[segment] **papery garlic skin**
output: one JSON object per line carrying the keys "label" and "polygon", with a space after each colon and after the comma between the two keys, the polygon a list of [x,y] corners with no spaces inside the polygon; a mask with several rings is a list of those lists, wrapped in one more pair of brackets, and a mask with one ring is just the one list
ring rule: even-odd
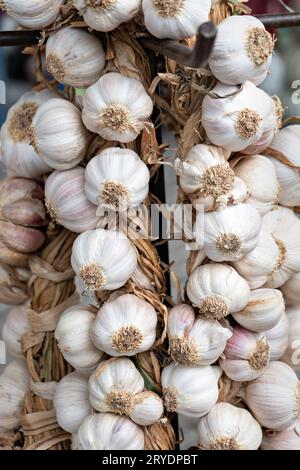
{"label": "papery garlic skin", "polygon": [[200,449],[213,450],[257,450],[260,446],[262,439],[262,431],[259,424],[247,410],[236,407],[228,403],[220,402],[211,409],[208,414],[200,419],[198,427],[199,445]]}
{"label": "papery garlic skin", "polygon": [[56,413],[58,423],[61,428],[68,432],[73,433],[77,432],[78,428],[87,416],[91,413],[92,409],[89,402],[88,385],[88,380],[86,376],[77,372],[73,372],[63,377],[57,386],[53,402]]}
{"label": "papery garlic skin", "polygon": [[7,168],[11,176],[21,176],[27,178],[38,178],[42,175],[51,171],[51,167],[44,162],[36,152],[34,148],[31,144],[31,140],[30,127],[36,113],[41,105],[56,96],[54,92],[48,90],[44,90],[39,92],[27,92],[9,109],[5,123],[2,125],[0,134],[1,140],[1,160]]}
{"label": "papery garlic skin", "polygon": [[[300,125],[291,125],[280,130],[270,145],[270,147],[276,151],[280,152],[287,161],[285,163],[276,158],[269,157],[276,169],[278,179],[282,189],[280,199],[280,204],[284,206],[291,207],[300,206],[300,171],[299,173],[300,159],[298,149],[300,134]],[[293,165],[297,167],[299,168],[293,168]],[[269,155],[267,151],[265,155]]]}
{"label": "papery garlic skin", "polygon": [[244,399],[254,416],[262,426],[270,429],[279,431],[284,430],[291,426],[295,422],[299,415],[300,411],[300,403],[299,396],[300,390],[299,381],[294,371],[288,365],[278,361],[274,361],[268,365],[261,377],[251,382],[246,386]]}
{"label": "papery garlic skin", "polygon": [[204,416],[214,406],[217,401],[219,393],[218,386],[218,381],[222,373],[220,367],[214,366],[188,367],[172,363],[163,369],[161,377],[161,382],[163,387],[164,401],[166,409],[170,412],[175,412],[182,415],[194,418]]}
{"label": "papery garlic skin", "polygon": [[40,106],[35,115],[32,122],[32,144],[37,152],[46,164],[52,168],[58,170],[66,170],[75,167],[84,158],[90,137],[82,122],[80,111],[69,101],[59,98],[53,98]]}
{"label": "papery garlic skin", "polygon": [[103,47],[99,39],[85,30],[69,27],[64,27],[49,36],[46,45],[46,64],[48,72],[59,82],[69,86],[83,88],[90,86],[96,82],[100,77],[105,65],[105,55]]}
{"label": "papery garlic skin", "polygon": [[[241,159],[234,167],[234,173],[244,181],[250,191],[250,197],[247,202],[255,206],[262,217],[264,215],[278,206],[281,192],[281,188],[277,179],[276,170],[273,164],[265,157],[261,155],[253,155],[253,156]],[[265,178],[267,174],[269,178]]]}
{"label": "papery garlic skin", "polygon": [[161,399],[157,394],[148,391],[144,391],[145,385],[143,377],[130,359],[126,358],[114,358],[107,361],[103,361],[93,373],[89,380],[89,399],[94,409],[101,412],[110,412],[116,414],[125,415],[132,419],[136,424],[147,426],[155,423],[162,417],[163,411],[163,403]]}
{"label": "papery garlic skin", "polygon": [[80,233],[96,228],[98,220],[96,213],[97,207],[90,202],[87,197],[85,191],[85,169],[81,167],[76,167],[72,169],[63,171],[54,171],[48,178],[45,185],[45,205],[54,223],[61,225],[73,232]]}
{"label": "papery garlic skin", "polygon": [[289,326],[288,323],[288,319],[286,313],[284,312],[281,317],[278,323],[274,327],[270,329],[265,331],[264,334],[269,344],[270,358],[271,361],[276,361],[281,360],[287,349],[288,345],[288,330]]}
{"label": "papery garlic skin", "polygon": [[88,416],[83,422],[79,428],[76,437],[76,448],[80,450],[144,450],[144,434],[141,428],[130,420],[129,418],[122,416],[118,416],[108,413],[101,413]]}
{"label": "papery garlic skin", "polygon": [[132,356],[138,353],[149,350],[153,346],[156,336],[157,314],[151,304],[131,294],[124,294],[112,301],[106,302],[99,310],[95,320],[91,327],[91,338],[96,347],[112,356]]}
{"label": "papery garlic skin", "polygon": [[300,271],[299,273],[293,274],[285,284],[281,287],[281,292],[282,290],[287,305],[290,306],[299,306],[300,304]]}
{"label": "papery garlic skin", "polygon": [[52,24],[56,20],[59,15],[60,8],[63,4],[65,0],[2,0],[3,7],[8,15],[13,18],[16,22],[25,27],[31,29],[40,28],[44,28]]}
{"label": "papery garlic skin", "polygon": [[169,312],[168,321],[168,329],[167,329],[171,354],[172,358],[176,363],[187,366],[192,366],[211,365],[220,357],[225,348],[227,340],[231,337],[231,333],[229,329],[222,326],[218,321],[201,318],[195,319],[195,314],[192,307],[185,304],[174,306]]}
{"label": "papery garlic skin", "polygon": [[90,338],[90,328],[95,318],[95,314],[91,308],[80,305],[79,305],[68,308],[60,317],[55,332],[55,337],[58,343],[59,348],[65,360],[73,366],[77,371],[90,371],[95,368],[103,356],[103,352],[95,347]]}
{"label": "papery garlic skin", "polygon": [[123,23],[130,21],[137,14],[142,0],[126,0],[125,2],[121,0],[74,0],[73,2],[75,7],[83,16],[85,22],[88,26],[97,31],[108,32],[113,30]]}
{"label": "papery garlic skin", "polygon": [[231,313],[240,311],[248,304],[250,297],[250,289],[246,281],[231,267],[224,264],[210,263],[199,267],[194,270],[189,279],[187,285],[187,294],[192,304],[198,307],[201,314],[210,319],[221,319],[227,316]]}
{"label": "papery garlic skin", "polygon": [[200,25],[208,20],[211,7],[211,0],[178,0],[174,1],[164,0],[143,0],[142,5],[145,25],[150,33],[160,39],[172,39],[181,40],[192,36],[196,34]]}
{"label": "papery garlic skin", "polygon": [[261,446],[261,450],[300,450],[300,418],[297,418],[294,424],[288,428],[282,431],[277,432],[273,431],[265,430],[262,441]]}
{"label": "papery garlic skin", "polygon": [[196,240],[199,246],[203,247],[207,257],[212,260],[217,262],[228,261],[237,261],[243,258],[249,253],[255,249],[258,243],[262,220],[257,210],[251,204],[239,204],[235,206],[228,207],[221,211],[205,213],[203,218],[197,217],[196,234]]}
{"label": "papery garlic skin", "polygon": [[93,85],[89,87],[83,97],[83,105],[82,118],[85,125],[89,130],[100,135],[103,139],[111,141],[118,141],[122,143],[128,143],[134,141],[145,127],[148,125],[148,119],[151,115],[153,110],[153,102],[140,81],[125,76],[119,73],[112,72],[104,75]]}
{"label": "papery garlic skin", "polygon": [[284,356],[280,359],[284,362],[290,365],[296,372],[300,371],[300,307],[288,308],[286,312],[288,323],[288,346]]}
{"label": "papery garlic skin", "polygon": [[117,289],[125,284],[134,272],[137,266],[137,256],[132,244],[124,234],[108,230],[96,229],[98,230],[88,231],[83,233],[75,240],[72,250],[71,263],[74,270],[84,283],[87,289],[92,291],[111,290]]}
{"label": "papery garlic skin", "polygon": [[276,326],[279,322],[285,310],[285,303],[281,292],[276,289],[261,288],[261,289],[252,290],[250,299],[246,307],[242,311],[231,314],[233,317],[240,325],[249,330],[259,332],[268,330]]}
{"label": "papery garlic skin", "polygon": [[20,306],[16,306],[11,309],[8,313],[5,320],[2,331],[2,338],[5,344],[8,353],[15,357],[22,357],[21,339],[24,334],[31,329],[27,314],[28,303]]}
{"label": "papery garlic skin", "polygon": [[262,22],[258,19],[252,16],[247,15],[243,16],[236,15],[225,19],[218,25],[218,32],[212,53],[209,59],[209,65],[212,72],[217,79],[223,83],[231,85],[237,85],[248,80],[257,85],[261,84],[266,77],[271,64],[273,50],[275,41],[272,36],[265,28]]}
{"label": "papery garlic skin", "polygon": [[85,173],[85,191],[88,198],[95,205],[106,205],[114,209],[112,210],[129,207],[135,207],[142,203],[147,197],[149,190],[150,173],[146,165],[135,152],[129,149],[122,149],[115,147],[105,150],[91,159],[87,166]]}
{"label": "papery garlic skin", "polygon": [[15,359],[6,366],[0,378],[0,432],[7,432],[19,428],[21,421],[21,416],[23,413],[23,409],[25,396],[30,389],[30,377],[25,360],[20,358],[21,359]]}
{"label": "papery garlic skin", "polygon": [[219,146],[232,151],[241,151],[249,146],[258,142],[266,129],[272,128],[276,127],[277,118],[275,112],[273,100],[264,91],[259,89],[252,83],[247,81],[240,88],[219,83],[211,92],[212,96],[206,96],[203,101],[202,114],[202,124],[210,141],[215,145]]}
{"label": "papery garlic skin", "polygon": [[223,357],[220,361],[220,365],[226,374],[230,379],[238,382],[251,381],[262,375],[270,359],[269,345],[264,333],[258,333],[249,331],[239,326],[235,326],[233,329],[233,335],[228,341],[224,352]]}

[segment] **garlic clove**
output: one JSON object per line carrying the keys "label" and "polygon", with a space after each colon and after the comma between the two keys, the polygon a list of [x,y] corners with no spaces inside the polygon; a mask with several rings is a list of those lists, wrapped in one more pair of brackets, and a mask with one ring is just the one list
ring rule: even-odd
{"label": "garlic clove", "polygon": [[41,200],[35,199],[20,199],[20,200],[4,206],[2,212],[3,217],[13,223],[22,225],[27,226],[37,227],[42,226],[47,224],[46,216],[46,212],[43,204]]}
{"label": "garlic clove", "polygon": [[180,304],[170,309],[168,317],[168,321],[167,330],[169,338],[177,337],[185,337],[189,335],[192,329],[193,325],[195,321],[195,314],[194,310],[190,305],[184,304]]}
{"label": "garlic clove", "polygon": [[288,345],[288,319],[286,313],[284,312],[281,317],[279,322],[274,327],[270,329],[265,331],[265,336],[268,342],[270,351],[270,360],[276,361],[282,358],[287,349]]}
{"label": "garlic clove", "polygon": [[23,27],[30,29],[42,29],[52,24],[56,20],[59,15],[60,8],[63,4],[65,0],[1,0],[1,8],[4,8],[7,14]]}
{"label": "garlic clove", "polygon": [[286,302],[288,306],[296,306],[300,305],[300,271],[299,273],[293,274],[289,279],[281,288],[281,290],[284,296]]}
{"label": "garlic clove", "polygon": [[27,254],[19,253],[14,250],[12,250],[5,245],[5,244],[0,241],[0,263],[2,264],[6,264],[12,266],[20,266],[24,267],[28,265],[29,254]]}
{"label": "garlic clove", "polygon": [[7,205],[14,203],[20,200],[28,200],[30,199],[43,201],[44,197],[44,190],[40,184],[33,180],[22,178],[7,178],[2,180],[0,185],[1,203],[1,209]]}
{"label": "garlic clove", "polygon": [[29,227],[24,227],[20,225],[16,225],[11,222],[0,221],[0,237],[2,242],[9,248],[16,251],[23,253],[32,253],[40,248],[44,243],[46,238],[44,233],[36,229]]}
{"label": "garlic clove", "polygon": [[135,396],[135,398],[132,413],[131,411],[130,417],[135,423],[144,426],[149,426],[159,421],[162,417],[164,410],[163,402],[161,398],[155,393],[150,391],[145,391]]}
{"label": "garlic clove", "polygon": [[275,431],[265,430],[264,433],[262,442],[261,447],[262,450],[300,450],[300,417],[290,427],[282,431],[277,432]]}
{"label": "garlic clove", "polygon": [[2,330],[2,338],[5,343],[6,349],[8,353],[15,357],[22,357],[21,341],[22,337],[25,333],[31,329],[28,318],[27,313],[28,303],[18,306],[13,307],[8,313],[5,320]]}
{"label": "garlic clove", "polygon": [[286,363],[290,365],[296,372],[300,371],[300,311],[298,307],[293,307],[295,308],[290,308],[286,311],[288,323],[288,345],[284,355],[282,356],[281,360]]}
{"label": "garlic clove", "polygon": [[228,403],[219,402],[211,409],[208,414],[200,419],[198,427],[199,441],[199,448],[209,450],[257,450],[260,446],[262,439],[262,430],[258,423],[247,410],[236,407]]}

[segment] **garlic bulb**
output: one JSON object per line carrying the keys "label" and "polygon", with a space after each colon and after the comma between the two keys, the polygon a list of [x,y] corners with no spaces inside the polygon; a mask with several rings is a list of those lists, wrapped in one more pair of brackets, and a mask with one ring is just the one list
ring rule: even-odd
{"label": "garlic bulb", "polygon": [[274,361],[270,363],[265,370],[261,377],[251,382],[246,386],[244,399],[254,416],[262,426],[270,429],[279,431],[284,430],[293,425],[300,413],[300,402],[299,398],[300,390],[300,383],[294,371],[287,365],[281,362]]}
{"label": "garlic bulb", "polygon": [[264,334],[268,342],[269,346],[270,356],[270,360],[275,361],[281,359],[287,349],[288,345],[288,328],[289,330],[288,319],[286,313],[284,312],[281,317],[279,322],[272,328],[268,330],[266,330]]}
{"label": "garlic bulb", "polygon": [[114,300],[107,302],[101,307],[91,328],[91,338],[96,347],[112,356],[132,356],[138,353],[149,350],[153,346],[156,336],[157,314],[151,304],[131,294],[126,294],[120,296]]}
{"label": "garlic bulb", "polygon": [[89,396],[90,402],[95,410],[102,412],[109,412],[127,416],[133,420],[136,424],[147,426],[151,425],[158,421],[162,416],[164,411],[162,399],[155,393],[148,391],[144,391],[145,386],[144,379],[131,360],[127,358],[113,358],[101,363],[91,376],[89,380]]}
{"label": "garlic bulb", "polygon": [[290,166],[276,158],[270,158],[276,169],[278,179],[282,189],[280,200],[281,205],[291,207],[300,206],[300,174],[299,170],[300,162],[298,148],[300,136],[300,125],[291,125],[279,131],[269,147],[281,153],[288,163],[299,168],[295,168]]}
{"label": "garlic bulb", "polygon": [[161,377],[161,382],[163,387],[164,401],[166,409],[170,412],[175,412],[182,415],[194,418],[204,416],[214,406],[217,401],[219,393],[218,386],[218,381],[222,373],[220,367],[213,366],[188,367],[172,363],[163,369]]}
{"label": "garlic bulb", "polygon": [[197,366],[213,364],[220,356],[224,350],[226,345],[226,341],[231,337],[231,333],[229,329],[224,327],[217,321],[200,318],[195,319],[195,314],[193,308],[188,305],[182,304],[174,307],[169,311],[168,322],[168,334],[171,356],[176,363],[187,366]]}
{"label": "garlic bulb", "polygon": [[108,32],[113,30],[123,23],[130,21],[138,12],[141,2],[141,0],[117,0],[72,0],[75,7],[83,16],[85,22],[89,27],[98,31]]}
{"label": "garlic bulb", "polygon": [[89,135],[82,122],[80,111],[69,101],[59,98],[49,100],[39,107],[33,119],[31,128],[32,138],[31,142],[36,151],[48,166],[58,170],[66,170],[74,167],[84,158],[89,141]]}
{"label": "garlic bulb", "polygon": [[288,428],[282,431],[277,432],[273,431],[265,430],[261,446],[261,450],[300,450],[300,418],[296,418],[298,419]]}
{"label": "garlic bulb", "polygon": [[290,278],[281,288],[282,291],[284,295],[285,300],[288,306],[292,306],[293,305],[297,306],[300,305],[300,288],[299,290],[300,282],[300,271],[299,273],[293,274]]}
{"label": "garlic bulb", "polygon": [[286,311],[288,323],[288,346],[286,351],[284,355],[281,360],[285,362],[291,366],[296,372],[300,371],[300,311],[299,307],[295,308],[290,308]]}
{"label": "garlic bulb", "polygon": [[257,450],[261,444],[262,438],[262,430],[258,423],[247,410],[236,407],[228,403],[220,402],[211,409],[208,414],[200,419],[198,427],[199,443],[200,449],[213,450]]}
{"label": "garlic bulb", "polygon": [[189,279],[187,285],[187,294],[192,304],[198,307],[201,314],[210,319],[221,319],[232,313],[242,311],[247,305],[250,298],[250,289],[246,281],[231,267],[224,264],[215,263],[211,263],[199,267],[194,270]]}
{"label": "garlic bulb", "polygon": [[9,109],[6,120],[1,129],[1,160],[9,171],[11,175],[20,176],[27,178],[37,178],[51,170],[49,166],[44,162],[36,152],[34,148],[31,144],[31,138],[30,127],[37,111],[41,105],[50,99],[55,97],[56,95],[48,90],[37,92],[30,92],[26,93],[18,100],[16,104]]}
{"label": "garlic bulb", "polygon": [[129,149],[122,149],[113,147],[105,150],[90,160],[85,171],[85,191],[88,198],[93,204],[106,205],[114,209],[139,206],[145,199],[149,191],[149,186],[150,174],[148,168],[135,152]]}
{"label": "garlic bulb", "polygon": [[141,428],[126,417],[113,415],[108,413],[101,413],[88,416],[80,426],[76,435],[76,442],[78,450],[144,450],[144,434]]}
{"label": "garlic bulb", "polygon": [[86,288],[92,291],[109,290],[115,290],[124,285],[135,271],[137,264],[137,255],[131,243],[123,233],[107,230],[99,229],[85,232],[78,236],[73,245],[71,261],[72,266],[75,272],[85,284]]}
{"label": "garlic bulb", "polygon": [[73,232],[81,233],[96,228],[98,219],[96,215],[97,207],[89,201],[85,193],[85,170],[81,167],[76,167],[72,169],[64,171],[54,171],[48,178],[45,185],[45,204],[53,222],[61,225]]}
{"label": "garlic bulb", "polygon": [[26,394],[30,389],[30,377],[25,360],[20,358],[21,359],[15,359],[6,366],[0,378],[0,432],[12,431],[20,426],[20,419],[23,412],[24,399]]}
{"label": "garlic bulb", "polygon": [[143,10],[145,26],[151,34],[161,39],[167,38],[179,40],[191,37],[196,34],[201,24],[208,21],[211,5],[211,0],[178,0],[174,1],[166,0],[143,0],[142,6]]}
{"label": "garlic bulb", "polygon": [[6,348],[7,352],[13,356],[18,357],[23,357],[21,346],[21,339],[24,334],[31,329],[30,326],[27,314],[27,309],[28,305],[27,303],[20,306],[16,306],[11,309],[8,313],[2,330],[2,338],[5,343]]}
{"label": "garlic bulb", "polygon": [[256,85],[261,84],[266,77],[271,64],[273,50],[275,42],[272,36],[265,28],[262,22],[258,19],[252,16],[247,15],[243,16],[236,15],[225,19],[218,26],[218,33],[212,53],[209,59],[209,65],[212,72],[218,80],[225,84],[236,85],[243,83],[249,80]]}
{"label": "garlic bulb", "polygon": [[264,91],[257,88],[251,82],[247,81],[242,86],[240,90],[237,86],[230,86],[219,83],[212,91],[210,96],[206,96],[203,101],[202,114],[202,124],[210,141],[214,144],[225,148],[232,151],[240,151],[251,145],[257,143],[267,129],[276,127],[277,120],[273,101]]}
{"label": "garlic bulb", "polygon": [[270,360],[269,345],[264,333],[258,333],[249,331],[239,326],[233,327],[233,335],[228,341],[224,353],[224,359],[220,359],[220,365],[228,377],[232,380],[240,382],[253,380],[260,376],[264,371]]}
{"label": "garlic bulb", "polygon": [[249,253],[255,249],[258,243],[262,220],[255,207],[249,204],[239,204],[235,206],[227,207],[222,211],[205,213],[203,220],[200,216],[197,221],[196,230],[196,240],[199,245],[204,248],[207,257],[212,260],[217,262],[226,261],[237,261],[243,258]]}
{"label": "garlic bulb", "polygon": [[[255,206],[261,216],[277,207],[279,203],[281,188],[277,179],[276,171],[274,165],[266,157],[259,155],[255,155],[250,157],[241,159],[234,167],[234,173],[244,181],[250,191],[250,197],[247,202]],[[267,174],[269,178],[265,178]]]}
{"label": "garlic bulb", "polygon": [[74,372],[64,376],[57,386],[53,402],[56,413],[58,423],[61,428],[71,433],[76,432],[83,421],[92,411],[89,401],[88,384],[88,379],[84,375],[77,372]]}
{"label": "garlic bulb", "polygon": [[60,317],[55,332],[55,337],[58,343],[59,348],[66,361],[72,365],[77,371],[86,371],[93,370],[99,362],[102,357],[103,353],[94,346],[90,338],[90,331],[91,325],[95,318],[95,315],[92,309],[86,306],[79,305],[68,308]]}
{"label": "garlic bulb", "polygon": [[8,15],[14,19],[18,23],[24,27],[30,29],[39,29],[44,28],[52,24],[57,18],[59,16],[60,8],[63,4],[65,0],[1,0],[0,8],[4,8]]}
{"label": "garlic bulb", "polygon": [[100,135],[105,140],[127,143],[134,141],[140,133],[148,124],[148,119],[152,113],[153,109],[153,104],[142,83],[137,80],[127,77],[119,73],[112,72],[104,75],[93,85],[88,88],[83,98],[83,105],[82,118],[85,125],[89,130]]}
{"label": "garlic bulb", "polygon": [[263,217],[263,228],[271,233],[279,249],[279,256],[276,270],[269,276],[265,287],[279,288],[295,273],[300,272],[300,238],[299,240],[300,223],[299,219],[292,210],[284,207],[278,207],[277,209],[267,214]]}
{"label": "garlic bulb", "polygon": [[105,65],[105,55],[103,47],[98,38],[84,30],[70,27],[65,27],[51,34],[46,44],[46,66],[49,73],[59,82],[74,87],[87,87],[95,83],[100,77]]}
{"label": "garlic bulb", "polygon": [[240,325],[249,330],[259,332],[268,330],[276,326],[279,322],[285,310],[285,303],[282,294],[279,290],[273,289],[262,288],[260,289],[252,290],[250,299],[248,304],[242,311],[232,314],[233,317]]}

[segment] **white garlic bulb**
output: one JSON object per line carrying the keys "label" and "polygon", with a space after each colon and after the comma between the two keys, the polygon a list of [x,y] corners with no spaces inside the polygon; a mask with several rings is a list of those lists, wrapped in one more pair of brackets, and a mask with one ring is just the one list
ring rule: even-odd
{"label": "white garlic bulb", "polygon": [[60,317],[55,332],[55,337],[58,343],[59,348],[65,360],[73,366],[77,371],[86,371],[93,370],[97,365],[102,357],[103,353],[95,347],[90,338],[90,328],[95,318],[95,314],[92,309],[86,306],[78,305],[68,308]]}
{"label": "white garlic bulb", "polygon": [[163,391],[165,408],[170,412],[175,412],[182,415],[194,418],[204,416],[214,406],[217,401],[219,393],[218,384],[219,379],[222,374],[221,369],[217,366],[188,367],[172,363],[163,369],[161,377],[161,382],[163,387]]}
{"label": "white garlic bulb", "polygon": [[300,450],[300,418],[296,418],[298,419],[288,428],[282,431],[277,432],[275,431],[265,430],[261,446],[261,450]]}
{"label": "white garlic bulb", "polygon": [[56,413],[58,423],[60,427],[68,432],[72,433],[76,432],[81,424],[87,416],[91,413],[92,409],[89,402],[88,381],[87,377],[77,372],[74,372],[64,376],[57,386],[53,402]]}
{"label": "white garlic bulb", "polygon": [[212,91],[210,96],[206,96],[203,101],[202,114],[202,124],[210,141],[214,144],[225,148],[232,151],[240,151],[251,145],[255,144],[260,140],[266,129],[275,128],[277,124],[277,120],[273,100],[264,91],[257,88],[252,82],[247,81],[242,86],[240,90],[237,86],[230,86],[219,83]]}
{"label": "white garlic bulb", "polygon": [[48,39],[46,45],[46,65],[48,72],[59,82],[74,87],[87,87],[95,83],[100,77],[105,65],[105,55],[103,47],[99,39],[95,36],[82,29],[68,27],[64,27],[51,34]]}
{"label": "white garlic bulb", "polygon": [[60,9],[64,2],[64,0],[1,0],[1,7],[4,8],[8,15],[14,19],[18,23],[28,29],[39,29],[44,28],[52,24],[56,20],[59,15]]}
{"label": "white garlic bulb", "polygon": [[222,319],[230,314],[244,309],[248,304],[250,297],[250,289],[246,281],[231,267],[224,264],[214,263],[210,263],[199,267],[194,270],[189,279],[187,285],[187,294],[192,304],[198,307],[201,314],[210,319]]}
{"label": "white garlic bulb", "polygon": [[287,309],[286,313],[288,322],[288,346],[286,351],[284,355],[281,360],[285,362],[291,366],[296,372],[300,371],[300,311],[299,307],[295,307]]}
{"label": "white garlic bulb", "polygon": [[148,168],[135,152],[129,149],[122,149],[114,147],[105,150],[90,160],[85,171],[85,191],[88,198],[93,204],[109,206],[114,209],[138,206],[145,200],[149,191],[149,186],[150,174]]}
{"label": "white garlic bulb", "polygon": [[144,426],[152,425],[162,417],[164,409],[162,400],[157,394],[145,390],[145,385],[143,377],[130,359],[126,358],[113,358],[107,361],[103,361],[93,373],[89,380],[89,399],[94,409],[100,412],[109,412],[128,416],[137,424]]}
{"label": "white garlic bulb", "polygon": [[82,118],[85,125],[89,130],[100,135],[105,140],[127,143],[134,141],[145,127],[149,125],[148,120],[152,113],[153,109],[153,102],[140,81],[125,76],[119,73],[112,72],[104,75],[93,85],[89,87],[83,97],[83,105]]}
{"label": "white garlic bulb", "polygon": [[50,215],[53,222],[61,225],[73,232],[81,233],[96,228],[98,219],[96,215],[97,207],[90,202],[87,197],[85,191],[85,169],[81,167],[76,167],[72,169],[63,171],[54,171],[48,178],[45,185],[45,203],[47,210]]}
{"label": "white garlic bulb", "polygon": [[235,326],[233,329],[233,335],[228,341],[224,352],[223,357],[220,361],[220,365],[228,377],[232,380],[240,382],[253,380],[260,376],[264,371],[270,360],[269,345],[264,333],[251,332],[239,326]]}
{"label": "white garlic bulb", "polygon": [[76,435],[76,447],[80,450],[118,450],[122,451],[127,450],[144,450],[144,434],[141,428],[128,418],[124,416],[119,416],[108,413],[101,413],[99,414],[94,414],[87,417],[80,426]]}
{"label": "white garlic bulb", "polygon": [[20,358],[21,359],[15,359],[6,366],[0,378],[0,432],[4,432],[11,431],[18,428],[20,425],[20,419],[23,411],[24,399],[26,394],[30,389],[30,377],[25,360]]}
{"label": "white garlic bulb", "polygon": [[130,21],[137,14],[141,4],[141,0],[117,0],[72,0],[75,7],[83,16],[85,23],[94,30],[106,32],[111,31],[118,27],[122,23]]}
{"label": "white garlic bulb", "polygon": [[101,307],[91,328],[91,337],[96,347],[112,356],[132,356],[138,353],[149,350],[153,346],[156,336],[157,314],[151,304],[131,294],[124,294],[112,301],[107,302]]}
{"label": "white garlic bulb", "polygon": [[293,425],[300,413],[300,402],[299,398],[300,388],[300,383],[294,371],[285,363],[274,361],[269,364],[262,375],[257,379],[251,382],[246,386],[244,399],[254,416],[262,426],[270,429],[279,431],[284,430]]}
{"label": "white garlic bulb", "polygon": [[212,320],[200,318],[195,319],[195,314],[192,307],[185,304],[174,306],[169,312],[168,319],[168,329],[167,329],[171,354],[172,358],[176,363],[187,366],[197,366],[213,364],[221,355],[225,348],[227,340],[231,337],[231,332],[228,328],[224,328],[219,322]]}
{"label": "white garlic bulb", "polygon": [[268,330],[276,326],[279,322],[285,310],[285,303],[282,294],[279,290],[275,289],[259,288],[261,289],[252,290],[250,299],[247,306],[242,311],[232,314],[233,317],[240,325],[249,330],[259,332]]}
{"label": "white garlic bulb", "polygon": [[226,261],[237,261],[243,258],[249,253],[255,249],[258,243],[262,220],[256,208],[249,204],[239,204],[235,206],[227,206],[223,211],[205,213],[203,218],[197,217],[196,234],[196,240],[200,247],[203,247],[206,255],[210,259],[217,262]]}
{"label": "white garlic bulb", "polygon": [[[300,206],[300,173],[299,169],[300,165],[300,159],[298,149],[300,134],[300,125],[291,125],[280,130],[278,134],[275,137],[270,146],[273,150],[280,152],[287,162],[285,163],[276,158],[270,158],[276,169],[278,179],[282,189],[280,200],[281,205],[291,207]],[[294,166],[298,168],[293,168]]]}
{"label": "white garlic bulb", "polygon": [[276,361],[282,358],[287,349],[288,345],[288,333],[289,335],[288,328],[289,330],[288,319],[286,313],[284,312],[281,317],[278,323],[274,327],[270,329],[265,331],[264,334],[267,340],[269,345],[270,359],[272,361]]}
{"label": "white garlic bulb", "polygon": [[142,6],[143,10],[145,26],[151,34],[161,39],[167,38],[179,40],[190,37],[196,34],[201,24],[208,21],[211,5],[211,0],[178,0],[174,1],[166,0],[143,0]]}
{"label": "white garlic bulb", "polygon": [[271,64],[273,50],[275,42],[272,36],[265,28],[262,22],[258,19],[252,16],[247,15],[243,16],[236,15],[225,19],[218,25],[218,33],[212,53],[209,59],[209,65],[212,72],[218,80],[225,84],[236,85],[243,83],[249,80],[256,85],[261,84],[266,77]]}
{"label": "white garlic bulb", "polygon": [[291,209],[283,207],[279,207],[275,210],[270,212],[263,217],[263,229],[269,231],[274,239],[279,249],[279,256],[276,270],[271,273],[266,284],[266,287],[279,288],[295,273],[300,272],[300,241],[299,237],[300,225],[300,220]]}
{"label": "white garlic bulb", "polygon": [[85,232],[78,236],[73,245],[72,251],[71,262],[73,268],[75,272],[85,284],[86,288],[92,291],[109,290],[113,290],[117,289],[125,284],[134,272],[137,266],[137,256],[132,244],[124,234],[108,230],[97,229],[92,231]]}
{"label": "white garlic bulb", "polygon": [[294,305],[296,306],[300,305],[300,271],[299,273],[293,274],[289,279],[281,288],[282,292],[283,292],[286,303],[289,307]]}
{"label": "white garlic bulb", "polygon": [[[280,198],[281,188],[277,179],[276,170],[273,164],[269,160],[269,159],[261,155],[253,155],[253,156],[241,159],[234,167],[234,173],[244,181],[250,191],[250,197],[247,202],[255,206],[261,216],[272,210],[278,206]],[[265,178],[267,174],[269,178]]]}
{"label": "white garlic bulb", "polygon": [[44,174],[51,171],[50,167],[40,158],[31,144],[31,137],[30,128],[34,117],[39,107],[48,100],[55,97],[54,93],[48,90],[44,90],[39,92],[27,92],[9,109],[6,120],[1,129],[1,160],[9,171],[11,175],[29,178],[37,178]]}
{"label": "white garlic bulb", "polygon": [[257,450],[261,444],[262,438],[262,431],[259,424],[247,410],[236,407],[228,403],[220,402],[211,409],[208,414],[200,419],[198,427],[199,443],[200,449],[213,450]]}
{"label": "white garlic bulb", "polygon": [[30,331],[30,326],[27,314],[27,309],[28,305],[27,303],[20,306],[16,306],[11,309],[8,313],[5,320],[2,331],[2,338],[5,343],[6,348],[7,352],[13,356],[18,357],[22,357],[21,340],[22,336],[28,331]]}
{"label": "white garlic bulb", "polygon": [[47,165],[58,170],[66,170],[74,167],[84,158],[89,141],[89,134],[82,123],[80,111],[70,102],[64,99],[56,98],[48,101],[39,107],[33,119],[31,128],[32,136],[32,144],[37,152]]}

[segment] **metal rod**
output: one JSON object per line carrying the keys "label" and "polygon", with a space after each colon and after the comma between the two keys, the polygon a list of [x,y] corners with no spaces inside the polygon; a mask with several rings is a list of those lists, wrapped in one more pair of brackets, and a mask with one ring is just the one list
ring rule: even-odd
{"label": "metal rod", "polygon": [[266,27],[280,28],[289,27],[293,27],[300,26],[300,12],[297,12],[293,13],[289,13],[270,15],[266,14],[260,15],[256,15],[257,18],[261,20]]}
{"label": "metal rod", "polygon": [[30,31],[19,30],[15,31],[0,31],[0,46],[27,46],[37,44],[39,40],[40,36],[40,31]]}

